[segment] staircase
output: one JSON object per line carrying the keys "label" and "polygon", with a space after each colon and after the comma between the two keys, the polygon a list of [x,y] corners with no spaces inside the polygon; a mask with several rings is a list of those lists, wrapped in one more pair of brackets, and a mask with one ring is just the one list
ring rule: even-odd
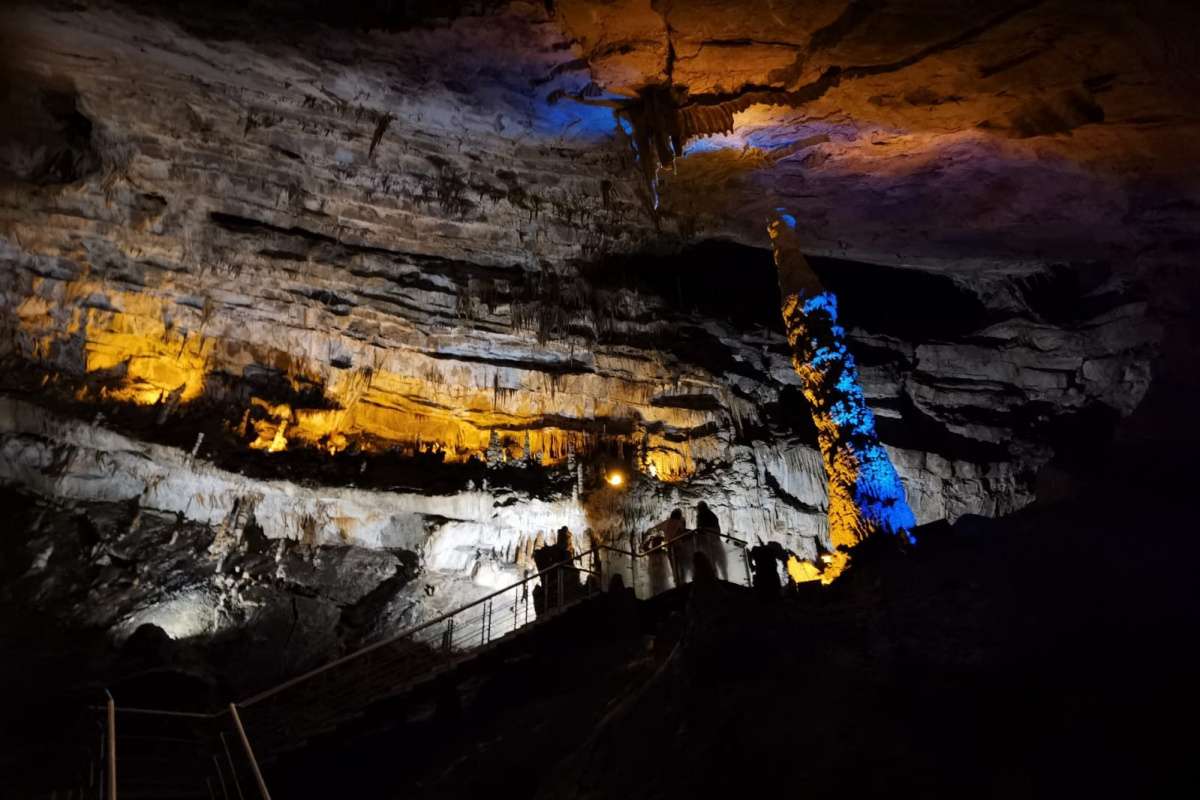
{"label": "staircase", "polygon": [[[635,598],[648,599],[676,587],[674,564],[699,549],[717,564],[720,578],[749,586],[751,574],[746,542],[722,534],[689,532],[683,538],[643,550],[603,544],[463,606],[211,714],[203,714],[119,707],[113,702],[98,708],[104,724],[94,725],[101,743],[84,773],[90,778],[90,787],[57,792],[56,797],[167,798],[270,798],[259,764],[304,747],[317,737],[387,718],[386,708],[417,688],[434,684],[440,676],[484,658],[491,650],[534,636],[540,627],[560,618],[566,611],[599,599],[603,587],[620,586]],[[116,776],[116,791],[111,790],[110,771]]]}

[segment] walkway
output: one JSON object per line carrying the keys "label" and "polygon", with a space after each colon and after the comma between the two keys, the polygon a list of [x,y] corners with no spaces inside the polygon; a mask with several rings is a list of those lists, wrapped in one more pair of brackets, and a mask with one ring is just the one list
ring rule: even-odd
{"label": "walkway", "polygon": [[[406,693],[514,638],[528,635],[542,625],[612,586],[615,578],[637,599],[647,599],[675,588],[675,562],[690,564],[692,552],[703,551],[716,566],[720,579],[750,585],[750,566],[746,542],[723,534],[690,532],[673,543],[643,550],[603,544],[456,609],[243,700],[213,715],[119,707],[111,699],[94,725],[84,771],[71,778],[73,788],[57,797],[148,798],[270,798],[269,791],[257,765],[366,715],[370,709]],[[535,609],[535,590],[538,586],[552,607]]]}

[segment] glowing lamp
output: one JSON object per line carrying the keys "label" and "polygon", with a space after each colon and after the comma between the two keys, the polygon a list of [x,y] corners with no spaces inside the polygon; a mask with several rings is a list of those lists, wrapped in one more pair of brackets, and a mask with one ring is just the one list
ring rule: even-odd
{"label": "glowing lamp", "polygon": [[605,479],[608,484],[613,487],[619,487],[623,485],[624,481],[624,476],[619,471],[613,471],[608,474]]}

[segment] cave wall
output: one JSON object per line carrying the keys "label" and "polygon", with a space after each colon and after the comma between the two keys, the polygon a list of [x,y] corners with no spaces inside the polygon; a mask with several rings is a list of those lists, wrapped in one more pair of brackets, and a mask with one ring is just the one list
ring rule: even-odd
{"label": "cave wall", "polygon": [[[556,93],[598,96],[581,45],[546,10],[517,4],[410,29],[351,33],[305,28],[286,36],[199,30],[176,17],[100,3],[86,8],[19,5],[4,10],[6,102],[18,112],[0,150],[0,341],[6,397],[0,403],[0,478],[55,505],[86,510],[128,503],[199,532],[192,588],[128,595],[112,615],[82,620],[126,634],[140,621],[166,620],[182,596],[206,614],[206,635],[288,608],[293,596],[325,595],[310,618],[313,632],[391,580],[370,606],[371,623],[313,651],[368,639],[517,577],[536,538],[564,525],[606,536],[644,528],[704,498],[733,535],[776,540],[805,557],[826,545],[824,477],[778,321],[740,318],[673,297],[672,290],[604,277],[603,265],[639,253],[662,254],[718,230],[745,237],[745,225],[706,222],[709,210],[670,206],[655,214],[629,145],[609,107],[549,100]],[[1146,393],[1156,329],[1129,278],[1099,267],[1093,280],[1064,283],[1084,267],[1027,259],[987,273],[973,260],[964,275],[832,260],[814,265],[840,298],[867,395],[918,520],[1004,514],[1031,501],[1037,469],[1054,455],[1056,440],[1100,435]],[[742,247],[683,262],[675,279],[686,284],[707,258],[721,269],[712,297],[739,280],[761,279],[764,250]],[[354,596],[337,594],[343,572],[321,572],[305,590],[299,577],[323,551],[377,564]],[[618,500],[597,487],[602,467],[618,463],[638,477]],[[112,536],[155,542],[176,524],[135,525],[122,516]],[[51,524],[27,545],[32,558],[65,531]],[[100,547],[77,553],[92,568],[113,555]]]}

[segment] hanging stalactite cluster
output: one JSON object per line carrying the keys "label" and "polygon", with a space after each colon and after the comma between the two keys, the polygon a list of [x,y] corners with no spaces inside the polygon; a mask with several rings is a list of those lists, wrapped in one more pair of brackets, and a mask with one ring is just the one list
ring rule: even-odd
{"label": "hanging stalactite cluster", "polygon": [[810,99],[808,93],[776,91],[755,91],[728,100],[712,102],[687,102],[686,89],[670,85],[655,85],[643,89],[636,100],[621,106],[618,114],[625,121],[653,206],[657,208],[657,182],[659,170],[672,166],[676,158],[681,157],[687,144],[694,139],[733,132],[735,115],[756,104],[773,105],[797,105]]}
{"label": "hanging stalactite cluster", "polygon": [[642,90],[637,101],[626,105],[619,113],[628,124],[636,157],[644,178],[653,208],[658,207],[657,184],[658,169],[672,165],[675,158],[681,155],[687,140],[683,133],[678,112],[678,90],[668,86],[652,86]]}

